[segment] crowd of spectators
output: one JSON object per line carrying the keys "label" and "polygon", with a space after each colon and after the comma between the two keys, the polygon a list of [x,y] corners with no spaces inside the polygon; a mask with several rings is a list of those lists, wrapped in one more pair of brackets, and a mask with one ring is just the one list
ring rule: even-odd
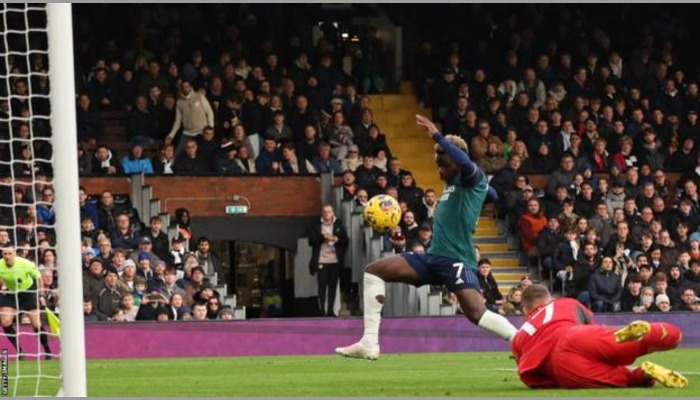
{"label": "crowd of spectators", "polygon": [[[695,69],[685,66],[690,55],[677,49],[687,27],[665,14],[648,20],[633,43],[609,23],[595,24],[592,16],[574,7],[543,11],[527,22],[512,14],[480,11],[487,23],[477,24],[472,48],[464,36],[435,51],[433,40],[422,41],[413,70],[417,94],[446,132],[466,139],[473,159],[486,171],[499,195],[497,209],[509,233],[519,236],[521,249],[532,266],[540,266],[563,295],[575,297],[598,311],[700,310],[700,208],[698,147],[700,92]],[[343,198],[363,205],[375,194],[387,193],[401,200],[403,222],[385,239],[385,251],[425,251],[432,235],[431,218],[437,204],[436,191],[419,189],[413,177],[392,154],[380,127],[376,126],[368,92],[382,89],[381,42],[370,28],[353,49],[331,34],[310,45],[305,33],[270,38],[264,31],[276,29],[246,4],[229,13],[218,7],[175,7],[171,13],[158,6],[130,13],[122,38],[105,37],[102,27],[80,19],[77,25],[77,113],[81,174],[302,174],[332,171],[342,176]],[[130,207],[112,207],[107,190],[96,205],[81,199],[87,318],[120,320],[148,312],[148,318],[185,319],[189,315],[214,315],[221,300],[201,279],[209,262],[186,255],[179,240],[163,244],[157,217],[146,226]],[[15,124],[1,124],[0,139],[13,138],[12,146],[2,146],[4,160],[14,154],[15,163],[0,163],[7,180],[51,175],[48,123],[43,119],[21,120],[35,115],[49,115],[47,100],[26,93],[48,93],[47,58],[35,53],[28,61],[8,56],[10,98],[0,98],[0,118],[15,117]],[[36,262],[55,264],[50,234],[34,226],[53,223],[51,184],[5,192],[9,204],[31,203],[41,197],[40,205],[2,213],[16,232],[0,231],[0,240],[43,248]],[[107,144],[101,113],[126,112],[129,154]],[[484,293],[493,293],[491,307],[507,313],[517,310],[517,289],[505,299],[496,293],[488,259],[479,261]],[[184,232],[200,253],[209,241]],[[550,175],[541,188],[528,175]],[[47,281],[58,282],[57,276],[47,273]],[[39,72],[24,80],[22,72]]]}
{"label": "crowd of spectators", "polygon": [[[423,41],[417,64],[416,89],[424,104],[433,108],[434,117],[442,121],[444,132],[462,136],[470,145],[470,155],[492,178],[490,183],[499,193],[498,211],[509,233],[517,235],[521,252],[532,267],[542,269],[544,279],[550,279],[559,292],[588,304],[596,311],[700,311],[700,235],[698,231],[700,167],[698,152],[700,93],[695,69],[684,69],[684,54],[677,52],[674,40],[681,36],[681,26],[672,27],[660,16],[631,47],[619,48],[620,32],[615,36],[581,14],[577,36],[567,30],[553,30],[545,19],[525,25],[515,17],[503,26],[495,23],[480,28],[498,30],[490,35],[477,36],[475,48],[466,49],[459,40],[452,41],[444,58],[431,56],[433,49],[431,41]],[[549,175],[540,188],[531,178],[533,174]],[[499,292],[491,303],[494,307],[504,301]],[[489,289],[489,279],[481,283],[485,294]]]}
{"label": "crowd of spectators", "polygon": [[135,209],[127,202],[115,203],[113,194],[107,190],[103,191],[98,199],[93,200],[80,188],[82,256],[84,273],[83,280],[86,320],[110,321],[212,319],[232,319],[232,309],[223,307],[223,297],[227,293],[218,293],[207,278],[218,270],[220,262],[217,254],[212,251],[210,240],[205,236],[195,236],[190,227],[190,213],[184,208],[176,209],[174,227],[178,230],[171,240],[163,229],[163,222],[159,216],[152,216],[147,225],[141,222]]}
{"label": "crowd of spectators", "polygon": [[[301,18],[294,20],[304,27],[301,34],[289,36],[288,21],[278,25],[278,7],[237,5],[226,8],[219,6],[144,6],[114,9],[110,6],[77,8],[76,55],[76,101],[80,175],[151,174],[306,174],[329,171],[355,170],[362,162],[371,166],[375,155],[385,168],[391,155],[383,135],[373,122],[368,97],[357,94],[383,90],[382,44],[370,26],[357,43],[345,43],[331,23],[321,25],[325,36],[312,46],[305,45],[311,32]],[[87,320],[200,319],[200,306],[207,308],[207,318],[231,317],[231,311],[221,307],[221,298],[203,278],[215,271],[217,260],[205,235],[195,239],[188,230],[189,213],[179,209],[175,217],[179,235],[170,243],[158,217],[142,222],[133,206],[117,200],[109,190],[90,196],[97,188],[81,189],[81,231],[83,239],[85,310]],[[35,53],[30,57],[7,57],[9,93],[0,100],[1,118],[13,119],[0,134],[2,140],[10,139],[13,146],[2,146],[2,172],[8,182],[5,203],[16,206],[0,209],[3,218],[1,236],[20,247],[20,254],[37,262],[50,283],[42,302],[51,297],[51,308],[58,306],[56,268],[44,267],[44,257],[55,259],[53,230],[53,199],[48,99],[33,95],[49,93],[46,54]],[[105,27],[114,25],[115,17],[109,11],[122,14],[128,28],[121,37],[104,37]],[[105,115],[126,116],[118,124],[126,127],[126,140],[108,129]],[[278,30],[284,24],[286,29],[273,40],[265,29]],[[290,13],[306,16],[299,6]],[[37,182],[36,186],[22,184],[28,179]]]}
{"label": "crowd of spectators", "polygon": [[[107,189],[98,195],[89,196],[84,188],[80,188],[81,240],[85,317],[87,321],[181,320],[232,319],[233,309],[222,304],[225,293],[218,293],[209,281],[209,277],[219,269],[220,259],[212,250],[210,240],[205,236],[195,236],[190,227],[190,215],[186,209],[176,209],[174,225],[177,231],[173,239],[169,240],[160,217],[154,215],[146,225],[140,219],[138,213],[125,195],[115,195]],[[17,224],[8,224],[6,215],[1,216],[5,221],[0,229],[0,245],[15,245],[18,255],[35,262],[41,272],[43,284],[39,298],[42,306],[55,310],[61,307],[58,292],[59,276],[56,268],[54,191],[50,180],[41,180],[23,189],[17,184],[15,191],[15,201],[9,211],[16,218]],[[28,194],[41,197],[29,202],[23,197]],[[2,187],[4,195],[7,187]]]}
{"label": "crowd of spectators", "polygon": [[[331,24],[323,25],[324,37],[312,46],[304,44],[311,31],[285,38],[287,43],[266,39],[254,10],[242,5],[233,14],[218,7],[200,7],[203,20],[210,18],[225,25],[227,36],[223,42],[203,34],[200,40],[188,38],[180,46],[164,48],[162,43],[177,42],[181,31],[190,29],[186,20],[174,17],[189,7],[176,7],[177,11],[155,24],[150,13],[135,15],[137,26],[145,25],[144,32],[137,29],[125,41],[107,38],[107,48],[93,49],[97,44],[89,34],[76,38],[78,51],[92,61],[78,60],[78,138],[83,144],[81,163],[83,174],[125,174],[144,173],[192,175],[201,174],[304,174],[333,170],[339,174],[351,146],[357,146],[361,156],[376,157],[379,150],[384,150],[383,158],[390,158],[383,134],[373,121],[368,98],[357,94],[381,90],[383,45],[372,26],[353,43],[337,40],[338,33]],[[99,113],[110,111],[126,112],[130,148],[125,155],[104,141],[105,129],[100,125]]]}

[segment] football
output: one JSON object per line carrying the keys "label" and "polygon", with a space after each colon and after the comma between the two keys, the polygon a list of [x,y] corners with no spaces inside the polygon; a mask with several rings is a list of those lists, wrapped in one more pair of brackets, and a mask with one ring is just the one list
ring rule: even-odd
{"label": "football", "polygon": [[371,198],[364,210],[364,217],[366,222],[375,230],[381,232],[386,232],[397,226],[401,220],[401,216],[402,214],[400,206],[397,200],[389,195],[381,194]]}

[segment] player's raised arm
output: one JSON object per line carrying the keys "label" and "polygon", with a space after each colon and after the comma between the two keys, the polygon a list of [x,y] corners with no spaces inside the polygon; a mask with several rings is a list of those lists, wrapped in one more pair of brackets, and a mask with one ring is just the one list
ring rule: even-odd
{"label": "player's raised arm", "polygon": [[416,115],[416,120],[417,124],[425,128],[430,137],[436,142],[437,142],[454,163],[458,165],[462,171],[465,179],[470,179],[474,177],[480,169],[469,157],[466,150],[461,149],[445,138],[445,136],[440,133],[436,125],[429,119],[421,115]]}

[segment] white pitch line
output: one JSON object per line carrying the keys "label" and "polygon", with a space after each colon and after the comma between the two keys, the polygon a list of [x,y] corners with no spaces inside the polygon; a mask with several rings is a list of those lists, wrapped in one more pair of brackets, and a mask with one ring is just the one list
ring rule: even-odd
{"label": "white pitch line", "polygon": [[517,372],[517,368],[497,368],[493,370],[499,371],[516,372]]}

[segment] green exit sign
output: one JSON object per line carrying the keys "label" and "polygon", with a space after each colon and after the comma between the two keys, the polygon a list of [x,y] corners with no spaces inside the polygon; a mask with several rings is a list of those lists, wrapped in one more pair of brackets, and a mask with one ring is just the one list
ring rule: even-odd
{"label": "green exit sign", "polygon": [[225,210],[226,214],[247,214],[248,212],[248,206],[242,205],[233,205],[229,206],[226,206]]}

